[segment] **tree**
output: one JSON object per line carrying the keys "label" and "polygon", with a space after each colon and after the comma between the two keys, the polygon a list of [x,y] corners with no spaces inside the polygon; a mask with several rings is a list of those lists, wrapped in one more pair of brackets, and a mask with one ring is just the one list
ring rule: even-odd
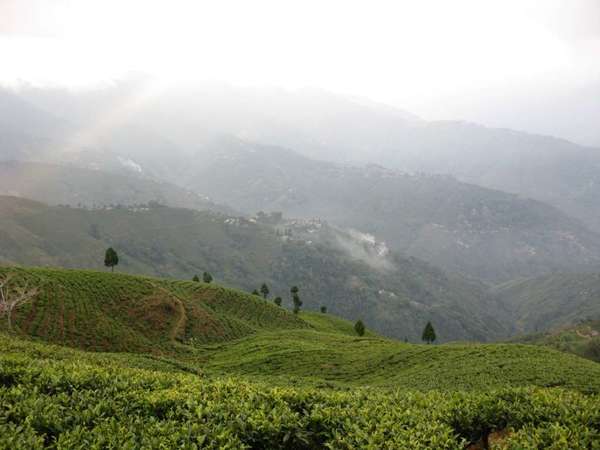
{"label": "tree", "polygon": [[200,280],[200,279],[196,273],[192,279],[192,281],[197,282],[201,281]]}
{"label": "tree", "polygon": [[428,343],[429,344],[435,341],[436,339],[436,335],[433,327],[430,321],[428,321],[423,331],[422,338],[422,340]]}
{"label": "tree", "polygon": [[293,306],[293,310],[294,314],[298,314],[303,303],[300,299],[299,294],[299,289],[297,286],[293,286],[290,290],[292,297]]}
{"label": "tree", "polygon": [[110,267],[112,272],[114,272],[114,266],[118,265],[119,261],[119,259],[116,251],[111,247],[110,247],[106,250],[104,263],[106,267]]}
{"label": "tree", "polygon": [[257,289],[255,289],[252,291],[252,295],[260,296],[260,295]]}
{"label": "tree", "polygon": [[276,298],[275,296],[274,302],[277,306],[281,306],[282,302],[282,298],[278,296]]}
{"label": "tree", "polygon": [[214,280],[213,279],[212,275],[208,272],[205,271],[203,274],[203,281],[206,283],[210,283]]}
{"label": "tree", "polygon": [[364,324],[361,320],[359,320],[355,323],[354,328],[358,336],[363,336],[365,333],[366,328]]}
{"label": "tree", "polygon": [[8,324],[9,331],[12,331],[12,314],[15,309],[31,300],[36,296],[38,292],[37,288],[29,288],[27,283],[24,285],[12,285],[11,283],[14,277],[14,274],[9,274],[0,279],[0,315],[6,315]]}
{"label": "tree", "polygon": [[321,306],[320,309],[321,313],[323,313],[323,314],[327,313],[327,307],[325,306]]}
{"label": "tree", "polygon": [[262,294],[264,299],[267,299],[267,297],[269,293],[270,292],[268,287],[266,283],[263,283],[261,286],[260,291]]}

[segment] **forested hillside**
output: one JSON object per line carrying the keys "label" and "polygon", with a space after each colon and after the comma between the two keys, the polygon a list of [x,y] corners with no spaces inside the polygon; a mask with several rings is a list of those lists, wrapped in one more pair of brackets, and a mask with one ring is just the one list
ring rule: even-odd
{"label": "forested hillside", "polygon": [[495,287],[491,292],[494,297],[508,308],[516,319],[515,324],[517,330],[524,333],[538,332],[585,320],[597,320],[600,316],[600,273],[590,274],[558,274],[535,278],[516,280]]}
{"label": "forested hillside", "polygon": [[259,146],[224,138],[213,145],[214,152],[197,159],[197,168],[191,168],[187,186],[193,190],[206,193],[215,199],[247,212],[259,210],[281,210],[293,216],[325,218],[333,223],[371,233],[388,243],[391,248],[418,257],[444,269],[495,282],[506,281],[515,277],[540,275],[553,272],[597,270],[600,266],[600,235],[587,230],[580,222],[543,203],[457,181],[453,177],[403,173],[376,166],[363,167],[343,166],[311,160],[281,148]]}
{"label": "forested hillside", "polygon": [[352,320],[363,319],[367,326],[389,336],[418,341],[425,323],[429,320],[435,321],[439,340],[489,340],[508,335],[512,327],[501,324],[503,311],[486,296],[484,285],[442,271],[414,258],[405,258],[389,251],[359,233],[349,233],[321,222],[285,220],[270,225],[268,217],[261,220],[231,217],[217,213],[155,206],[90,210],[61,207],[49,207],[39,203],[11,197],[1,197],[0,202],[0,260],[19,264],[103,269],[104,253],[108,247],[116,248],[120,258],[117,270],[134,273],[191,279],[194,275],[208,271],[219,282],[249,291],[259,288],[264,281],[270,288],[270,298],[281,296],[285,305],[290,307],[290,288],[297,284],[305,308],[315,310],[324,305],[333,313]]}

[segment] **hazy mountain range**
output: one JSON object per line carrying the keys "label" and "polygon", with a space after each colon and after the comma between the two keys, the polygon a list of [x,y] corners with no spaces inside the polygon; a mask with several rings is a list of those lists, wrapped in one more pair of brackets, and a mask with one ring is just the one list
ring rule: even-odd
{"label": "hazy mountain range", "polygon": [[[119,84],[105,89],[80,93],[57,90],[24,89],[17,96],[5,93],[1,99],[4,104],[10,104],[4,97],[12,97],[8,117],[2,113],[2,123],[31,139],[47,139],[46,144],[55,148],[76,150],[95,148],[111,149],[132,159],[167,153],[170,157],[162,171],[168,170],[175,161],[174,155],[193,155],[202,149],[202,143],[218,135],[230,135],[249,142],[284,147],[314,159],[356,163],[372,163],[411,172],[450,174],[461,180],[547,202],[584,221],[590,227],[600,229],[599,184],[600,151],[559,139],[461,122],[427,122],[407,112],[364,100],[341,97],[317,90],[294,91],[236,88],[225,85],[203,85],[164,89],[146,81]],[[64,143],[51,143],[51,139],[60,137]],[[31,141],[24,150],[33,152]],[[43,146],[38,145],[36,151],[43,151]],[[144,147],[144,155],[140,154],[139,147]]]}
{"label": "hazy mountain range", "polygon": [[[148,82],[133,82],[83,92],[31,88],[0,93],[0,194],[26,197],[50,204],[95,207],[156,203],[198,210],[210,210],[233,219],[263,211],[280,211],[290,218],[318,218],[345,233],[367,233],[404,261],[416,256],[422,264],[470,287],[455,289],[442,284],[427,292],[439,290],[430,306],[442,302],[444,315],[461,304],[458,298],[469,290],[460,321],[445,328],[450,338],[481,338],[482,326],[459,332],[470,311],[485,311],[477,305],[488,287],[471,287],[560,273],[592,273],[600,269],[600,150],[577,145],[564,140],[461,122],[427,122],[409,113],[361,99],[345,98],[314,90],[294,91],[236,88],[224,85],[186,86],[166,89]],[[337,298],[331,292],[344,292],[345,301],[335,301],[340,314],[350,317],[362,312],[367,321],[388,316],[390,308],[399,311],[419,294],[402,288],[407,304],[375,294],[403,272],[397,268],[394,277],[371,277],[370,306],[361,305],[360,284],[326,285],[329,298]],[[163,272],[149,255],[135,246],[136,236],[130,235],[118,245],[145,255],[130,268],[148,273],[184,276],[207,265],[215,269],[224,261],[209,253],[199,261],[164,248],[158,252],[175,267]],[[225,277],[228,283],[245,287],[261,276],[283,286],[292,279],[278,280],[274,271],[237,271]],[[340,252],[332,276],[350,280],[356,270],[357,254]],[[15,262],[72,265],[76,262],[33,252],[26,258],[4,252],[0,257]],[[314,255],[303,261],[305,248],[285,247],[290,253],[280,267],[314,267]],[[511,318],[518,309],[510,300],[487,299],[490,313]],[[589,316],[589,309],[578,313],[552,312],[553,323]],[[514,332],[508,320],[491,333],[496,337]],[[309,304],[316,307],[322,298],[314,290]],[[543,326],[533,317],[523,331]],[[382,331],[398,335],[391,324],[379,326]],[[326,245],[320,258],[329,258],[333,247]],[[491,317],[479,314],[478,324],[489,322]],[[51,236],[42,234],[35,239],[52,242]],[[253,258],[257,253],[243,246]]]}

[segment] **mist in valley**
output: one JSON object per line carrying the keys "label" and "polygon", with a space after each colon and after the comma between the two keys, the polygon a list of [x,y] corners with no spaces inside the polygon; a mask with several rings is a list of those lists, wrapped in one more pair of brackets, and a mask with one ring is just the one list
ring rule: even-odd
{"label": "mist in valley", "polygon": [[[597,123],[600,112],[600,10],[596,1],[422,2],[330,2],[326,4],[275,2],[205,4],[194,2],[52,2],[7,0],[0,5],[0,46],[3,56],[0,93],[0,189],[11,230],[5,233],[0,259],[13,263],[98,268],[96,263],[65,252],[66,244],[46,232],[59,225],[57,211],[68,206],[78,218],[69,223],[89,246],[87,231],[109,218],[131,228],[144,213],[156,221],[151,243],[140,242],[126,232],[91,236],[98,242],[123,248],[122,268],[151,275],[190,277],[204,265],[228,285],[249,289],[262,278],[280,287],[295,281],[286,271],[298,266],[323,289],[310,290],[312,309],[329,300],[329,310],[350,319],[361,314],[369,326],[396,337],[418,338],[418,328],[392,330],[388,317],[437,318],[442,340],[485,339],[480,325],[466,329],[469,313],[497,321],[490,340],[539,327],[539,318],[515,323],[521,311],[500,292],[518,282],[556,276],[581,276],[594,286],[592,275],[600,270],[600,139]],[[573,294],[547,313],[555,326],[596,318],[600,304],[588,305],[588,297]],[[45,226],[20,216],[14,197],[41,202]],[[192,254],[178,244],[170,229],[182,229],[181,235],[203,240]],[[210,228],[190,232],[200,212],[213,214]],[[447,314],[464,297],[464,312],[452,318]],[[326,263],[336,268],[330,273],[320,269]],[[570,313],[560,312],[569,300]],[[128,213],[116,219],[114,210]]]}

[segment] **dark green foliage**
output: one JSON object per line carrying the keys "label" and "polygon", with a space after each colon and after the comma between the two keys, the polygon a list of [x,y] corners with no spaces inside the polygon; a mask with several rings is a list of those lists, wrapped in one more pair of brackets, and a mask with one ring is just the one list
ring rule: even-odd
{"label": "dark green foliage", "polygon": [[321,306],[320,308],[320,312],[324,314],[328,313],[327,312],[327,307],[325,306]]}
{"label": "dark green foliage", "polygon": [[354,328],[354,329],[357,335],[360,336],[364,336],[366,328],[364,324],[361,320],[359,320],[355,323]]}
{"label": "dark green foliage", "polygon": [[299,294],[299,289],[297,286],[293,286],[290,290],[292,296],[293,310],[294,314],[298,314],[303,303],[300,299]]}
{"label": "dark green foliage", "polygon": [[260,296],[260,294],[258,290],[256,289],[255,289],[252,291],[252,295],[259,296]]}
{"label": "dark green foliage", "polygon": [[201,281],[200,280],[200,279],[197,274],[195,274],[192,279],[192,281],[197,282]]}
{"label": "dark green foliage", "polygon": [[86,353],[36,344],[8,341],[0,336],[1,421],[0,426],[0,448],[15,450],[98,448],[179,448],[309,450],[315,449],[456,450],[487,440],[491,431],[508,430],[502,449],[595,449],[600,439],[600,397],[558,388],[507,388],[484,391],[447,392],[436,390],[425,392],[396,389],[359,388],[335,391],[322,386],[272,386],[238,377],[210,378],[184,372],[160,359],[145,359],[131,355]]}
{"label": "dark green foliage", "polygon": [[587,358],[600,362],[600,337],[591,340],[585,345],[582,355]]}
{"label": "dark green foliage", "polygon": [[282,302],[282,298],[278,296],[274,298],[274,302],[277,306],[281,306]]}
{"label": "dark green foliage", "polygon": [[14,323],[21,332],[52,342],[91,350],[108,351],[171,352],[174,342],[191,342],[199,343],[222,342],[250,335],[260,330],[279,328],[308,328],[307,324],[287,311],[242,292],[224,288],[213,283],[209,285],[201,283],[134,276],[124,274],[73,270],[8,268],[0,267],[0,278],[7,273],[15,273],[20,283],[39,288],[39,295],[14,313]]}
{"label": "dark green foliage", "polygon": [[422,336],[422,340],[427,343],[429,344],[433,343],[436,339],[436,335],[433,327],[431,323],[431,322],[428,321],[423,331]]}
{"label": "dark green foliage", "polygon": [[569,326],[584,321],[600,319],[600,273],[596,271],[592,273],[559,273],[533,278],[519,279],[496,286],[491,291],[492,296],[504,305],[517,324],[516,331],[522,334],[526,334],[549,330],[556,330],[564,326]]}
{"label": "dark green foliage", "polygon": [[119,261],[119,259],[116,251],[111,247],[110,247],[106,250],[105,254],[104,265],[111,268],[111,271],[114,271],[114,266],[118,265]]}
{"label": "dark green foliage", "polygon": [[573,325],[558,327],[545,332],[522,336],[512,339],[513,342],[521,342],[531,344],[542,345],[555,348],[562,351],[576,354],[585,358],[600,362],[600,320],[589,320]]}
{"label": "dark green foliage", "polygon": [[263,296],[264,299],[267,299],[269,292],[270,292],[268,287],[266,283],[263,283],[261,286],[260,291]]}
{"label": "dark green foliage", "polygon": [[203,272],[203,281],[206,283],[210,283],[214,280],[213,279],[212,275],[208,272],[204,271],[206,272]]}

